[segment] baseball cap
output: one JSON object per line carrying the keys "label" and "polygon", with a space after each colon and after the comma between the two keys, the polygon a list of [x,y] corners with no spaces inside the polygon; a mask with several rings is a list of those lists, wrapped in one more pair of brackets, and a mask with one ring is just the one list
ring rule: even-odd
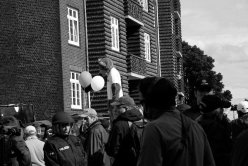
{"label": "baseball cap", "polygon": [[80,116],[81,117],[86,117],[92,115],[93,116],[97,116],[97,111],[96,113],[95,109],[91,108],[87,108],[89,109],[85,109]]}
{"label": "baseball cap", "polygon": [[134,102],[133,98],[132,98],[129,96],[123,96],[121,97],[112,103],[110,104],[113,106],[123,105],[128,106],[135,106],[135,102]]}
{"label": "baseball cap", "polygon": [[241,101],[237,106],[237,111],[239,111],[243,113],[247,113],[248,111],[248,101]]}
{"label": "baseball cap", "polygon": [[30,125],[26,127],[24,131],[24,133],[28,135],[33,135],[37,133],[35,132],[37,132],[35,127],[31,125]]}
{"label": "baseball cap", "polygon": [[199,79],[196,81],[195,88],[196,90],[205,91],[209,91],[207,92],[211,91],[212,87],[212,86],[208,80],[206,79]]}

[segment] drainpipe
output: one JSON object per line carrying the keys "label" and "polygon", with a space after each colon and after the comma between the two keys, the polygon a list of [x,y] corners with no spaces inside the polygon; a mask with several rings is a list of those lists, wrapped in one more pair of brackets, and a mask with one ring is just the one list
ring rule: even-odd
{"label": "drainpipe", "polygon": [[[85,33],[85,45],[86,61],[86,71],[89,71],[89,59],[88,55],[89,57],[88,52],[88,38],[87,23],[87,18],[86,5],[86,1],[88,0],[83,0],[84,10],[84,17]],[[88,98],[89,108],[91,108],[90,93],[87,93]]]}
{"label": "drainpipe", "polygon": [[155,11],[156,16],[155,21],[157,29],[157,36],[156,34],[157,38],[157,52],[156,50],[157,54],[157,58],[158,56],[157,60],[157,64],[158,70],[157,68],[158,74],[158,76],[161,77],[161,69],[160,54],[160,41],[159,34],[160,34],[159,30],[159,26],[158,13],[158,0],[154,0],[154,1],[156,8],[155,7],[156,13]]}

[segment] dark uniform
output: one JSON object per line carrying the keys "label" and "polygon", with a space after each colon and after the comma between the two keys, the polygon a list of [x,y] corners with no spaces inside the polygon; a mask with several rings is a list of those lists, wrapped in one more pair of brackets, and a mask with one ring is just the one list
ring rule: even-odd
{"label": "dark uniform", "polygon": [[51,137],[45,144],[44,149],[44,158],[46,166],[82,166],[87,165],[86,162],[86,157],[83,146],[79,138],[75,136],[71,135],[67,137],[63,138],[55,136]]}
{"label": "dark uniform", "polygon": [[61,133],[62,126],[71,126],[74,121],[71,116],[64,112],[58,112],[53,116],[52,121],[54,132],[55,135],[49,138],[46,142],[43,149],[44,151],[44,157],[45,165],[48,166],[86,166],[87,164],[87,158],[81,140],[77,137],[69,134],[70,128],[66,133],[62,132]]}

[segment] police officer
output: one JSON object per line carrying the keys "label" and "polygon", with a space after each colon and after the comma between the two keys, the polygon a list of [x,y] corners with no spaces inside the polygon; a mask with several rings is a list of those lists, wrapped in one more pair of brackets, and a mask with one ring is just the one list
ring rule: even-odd
{"label": "police officer", "polygon": [[44,155],[45,165],[48,166],[86,166],[87,164],[87,158],[82,144],[79,138],[70,134],[71,128],[74,121],[71,116],[70,116],[65,112],[58,112],[53,116],[52,121],[52,125],[53,133],[54,135],[47,140],[44,146]]}

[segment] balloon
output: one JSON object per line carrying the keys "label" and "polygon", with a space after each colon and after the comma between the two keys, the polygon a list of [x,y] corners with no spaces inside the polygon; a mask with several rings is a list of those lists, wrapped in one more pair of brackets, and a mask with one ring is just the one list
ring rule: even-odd
{"label": "balloon", "polygon": [[85,88],[91,84],[92,78],[91,74],[89,72],[85,71],[84,71],[80,74],[79,79],[79,81],[82,87]]}
{"label": "balloon", "polygon": [[94,76],[91,82],[91,86],[94,92],[95,91],[96,92],[101,90],[104,86],[105,82],[103,78],[104,77],[98,76]]}

